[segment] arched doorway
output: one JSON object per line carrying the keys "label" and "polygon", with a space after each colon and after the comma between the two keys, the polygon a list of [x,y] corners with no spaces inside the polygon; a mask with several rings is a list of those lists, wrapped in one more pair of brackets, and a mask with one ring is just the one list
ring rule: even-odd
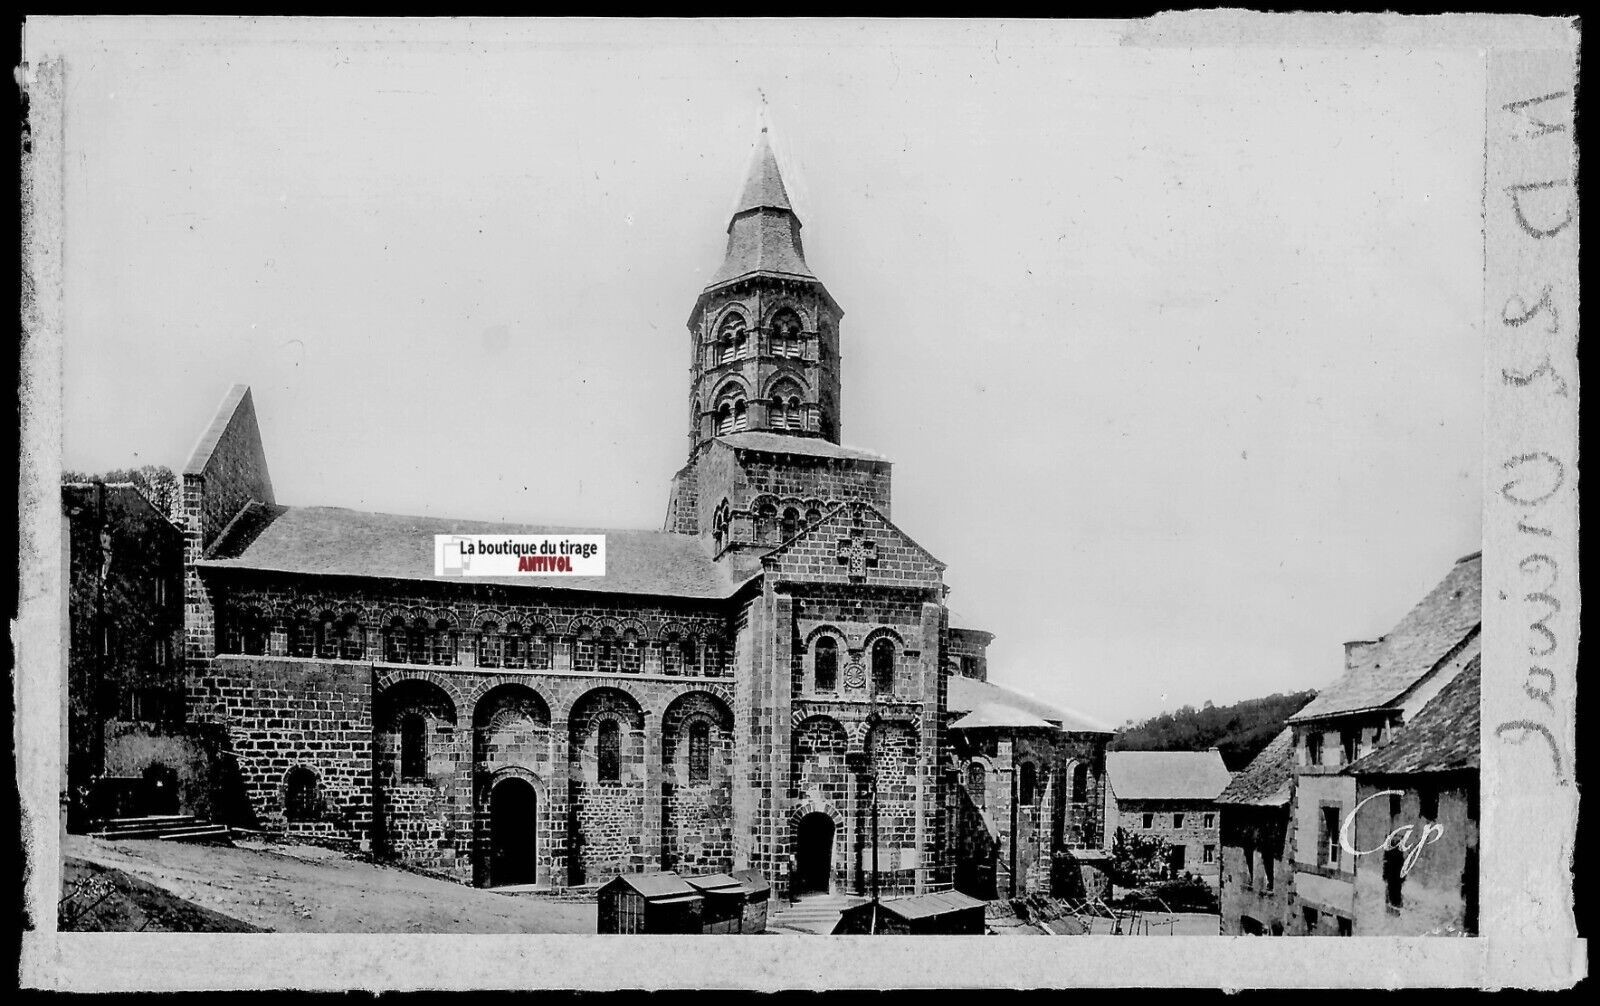
{"label": "arched doorway", "polygon": [[491,886],[501,886],[534,883],[536,879],[537,857],[537,793],[528,781],[519,777],[508,777],[497,783],[491,791],[489,808],[490,868],[489,882]]}
{"label": "arched doorway", "polygon": [[818,892],[828,892],[830,888],[835,829],[835,823],[826,813],[814,812],[800,818],[797,831],[795,895]]}

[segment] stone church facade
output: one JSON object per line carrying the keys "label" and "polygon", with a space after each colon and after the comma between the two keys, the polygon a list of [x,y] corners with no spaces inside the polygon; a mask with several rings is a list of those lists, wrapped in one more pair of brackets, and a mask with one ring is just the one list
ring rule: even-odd
{"label": "stone church facade", "polygon": [[577,532],[277,504],[248,388],[234,387],[184,469],[187,716],[222,729],[257,828],[360,845],[405,864],[480,885],[527,884],[557,888],[603,883],[620,871],[761,869],[779,891],[865,891],[875,865],[884,892],[923,890],[954,879],[953,795],[964,780],[946,724],[950,668],[982,662],[987,633],[951,630],[941,563],[891,521],[891,462],[840,443],[840,308],[805,262],[797,219],[764,132],[728,235],[726,259],[694,304],[689,318],[688,459],[673,481],[662,531],[607,531],[606,577],[434,578],[433,534]]}

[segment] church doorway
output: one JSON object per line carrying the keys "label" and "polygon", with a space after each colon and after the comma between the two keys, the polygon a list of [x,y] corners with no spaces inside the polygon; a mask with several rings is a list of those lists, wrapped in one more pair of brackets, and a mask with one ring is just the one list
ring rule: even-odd
{"label": "church doorway", "polygon": [[534,883],[536,878],[537,854],[537,792],[527,780],[517,777],[508,777],[497,783],[490,793],[490,865],[489,878],[491,887]]}
{"label": "church doorway", "polygon": [[797,831],[796,869],[793,895],[797,896],[805,893],[828,892],[830,887],[835,830],[835,823],[826,813],[810,813],[799,820]]}

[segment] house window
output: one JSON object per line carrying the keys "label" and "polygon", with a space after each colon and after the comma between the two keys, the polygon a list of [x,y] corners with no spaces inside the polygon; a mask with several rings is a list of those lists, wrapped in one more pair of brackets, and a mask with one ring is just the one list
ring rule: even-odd
{"label": "house window", "polygon": [[890,695],[894,689],[894,671],[895,655],[893,642],[886,638],[880,638],[874,643],[871,656],[873,687],[875,694]]}
{"label": "house window", "polygon": [[1343,764],[1350,764],[1358,759],[1360,751],[1360,733],[1356,730],[1347,730],[1342,732],[1341,737],[1343,760]]}
{"label": "house window", "polygon": [[1243,887],[1250,890],[1253,886],[1255,869],[1255,851],[1253,845],[1247,843],[1243,848],[1243,860],[1244,866]]}
{"label": "house window", "polygon": [[1202,862],[1205,864],[1210,864],[1215,862],[1216,854],[1216,846],[1212,844],[1207,844],[1202,847]]}
{"label": "house window", "polygon": [[1185,815],[1181,813],[1175,813],[1173,816],[1173,829],[1180,829],[1183,827]]}
{"label": "house window", "polygon": [[1084,802],[1088,800],[1088,772],[1087,765],[1080,763],[1073,770],[1073,801],[1078,802]]}
{"label": "house window", "polygon": [[620,732],[618,722],[608,719],[599,723],[597,739],[598,765],[598,779],[602,782],[620,782]]}
{"label": "house window", "polygon": [[1207,813],[1203,815],[1203,827],[1206,829],[1213,829],[1215,826],[1215,821],[1216,815],[1213,813]]}
{"label": "house window", "polygon": [[1308,935],[1316,935],[1319,931],[1319,913],[1317,909],[1308,907],[1302,909],[1305,929]]}
{"label": "house window", "polygon": [[1321,807],[1322,831],[1323,866],[1339,867],[1341,850],[1339,839],[1339,827],[1340,807]]}
{"label": "house window", "polygon": [[818,639],[814,648],[814,669],[815,691],[835,691],[837,686],[838,656],[837,645],[832,637],[824,636]]}
{"label": "house window", "polygon": [[427,721],[421,714],[409,713],[402,717],[400,725],[401,774],[402,780],[413,781],[424,779],[427,773]]}
{"label": "house window", "polygon": [[1307,761],[1310,766],[1321,766],[1323,762],[1323,739],[1321,734],[1316,731],[1307,735],[1306,741]]}
{"label": "house window", "polygon": [[1353,936],[1353,919],[1341,916],[1337,918],[1337,935],[1341,937],[1349,937]]}
{"label": "house window", "polygon": [[318,807],[317,778],[315,773],[305,767],[297,767],[290,770],[286,777],[285,784],[284,810],[286,819],[291,822],[302,822],[316,820]]}
{"label": "house window", "polygon": [[1154,818],[1154,813],[1145,813],[1142,817],[1142,827],[1147,830],[1153,828]]}
{"label": "house window", "polygon": [[691,724],[689,730],[689,744],[688,773],[690,785],[703,785],[709,781],[709,725],[701,720]]}
{"label": "house window", "polygon": [[1430,787],[1419,789],[1418,793],[1420,810],[1420,816],[1425,820],[1431,822],[1437,820],[1438,810],[1439,794],[1437,790]]}
{"label": "house window", "polygon": [[1387,908],[1393,913],[1398,914],[1403,905],[1403,871],[1404,853],[1398,848],[1388,848],[1383,855],[1383,875]]}
{"label": "house window", "polygon": [[1032,762],[1023,762],[1020,768],[1020,776],[1018,790],[1019,794],[1018,799],[1019,804],[1025,806],[1032,806],[1035,802],[1037,782],[1037,771]]}

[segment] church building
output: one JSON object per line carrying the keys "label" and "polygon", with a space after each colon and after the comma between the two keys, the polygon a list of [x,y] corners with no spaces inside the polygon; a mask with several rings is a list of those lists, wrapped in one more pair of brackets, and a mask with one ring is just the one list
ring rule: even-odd
{"label": "church building", "polygon": [[[885,894],[949,886],[955,874],[952,808],[965,771],[947,731],[950,670],[981,661],[989,634],[950,626],[942,563],[891,521],[891,461],[841,443],[841,308],[806,263],[797,219],[764,129],[740,201],[727,227],[726,257],[688,313],[687,461],[673,479],[661,531],[552,528],[282,505],[275,498],[249,388],[232,389],[184,469],[187,716],[220,729],[256,826],[275,833],[358,844],[392,860],[474,884],[562,888],[605,883],[618,873],[673,869],[685,874],[755,868],[772,879],[776,893],[867,891],[874,871]],[[605,577],[434,577],[434,534],[606,534]],[[1103,777],[1103,739],[1088,783],[1078,771],[1076,800],[1089,805]],[[1094,848],[1100,837],[1075,828],[1060,841]]]}

